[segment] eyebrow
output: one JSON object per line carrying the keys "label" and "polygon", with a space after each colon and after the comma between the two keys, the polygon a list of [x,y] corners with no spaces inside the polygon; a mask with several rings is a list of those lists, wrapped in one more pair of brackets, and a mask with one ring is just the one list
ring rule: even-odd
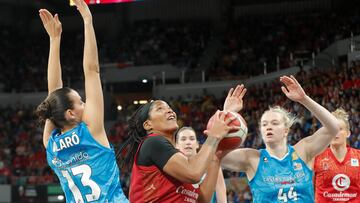
{"label": "eyebrow", "polygon": [[279,120],[275,119],[269,121],[265,120],[266,121],[261,121],[261,123],[267,122],[271,122],[278,121],[279,123]]}

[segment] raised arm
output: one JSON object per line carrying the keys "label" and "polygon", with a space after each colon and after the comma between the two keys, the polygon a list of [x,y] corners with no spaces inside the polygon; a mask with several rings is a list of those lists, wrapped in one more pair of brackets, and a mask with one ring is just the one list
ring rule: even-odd
{"label": "raised arm", "polygon": [[298,82],[293,76],[288,77],[284,76],[279,79],[284,84],[281,88],[285,95],[290,99],[296,102],[300,103],[312,113],[321,123],[323,127],[316,131],[314,134],[299,141],[294,147],[297,152],[306,163],[309,163],[314,156],[318,154],[326,148],[330,143],[332,139],[340,130],[340,128],[337,119],[326,109],[306,95],[300,84]]}
{"label": "raised arm", "polygon": [[[39,9],[39,15],[44,27],[49,36],[50,43],[47,74],[48,84],[48,95],[55,90],[63,87],[61,72],[60,55],[60,45],[62,29],[62,26],[58,16],[58,14],[52,15],[48,10],[44,9]],[[55,127],[53,123],[48,119],[47,119],[45,123],[43,135],[43,143],[46,148],[50,134]]]}
{"label": "raised arm", "polygon": [[87,124],[90,131],[94,138],[98,141],[103,145],[109,147],[109,143],[107,139],[104,127],[104,108],[103,95],[100,77],[98,54],[96,39],[94,30],[93,25],[92,15],[86,3],[82,0],[74,0],[74,2],[83,19],[84,25],[84,32],[85,32],[83,65],[85,80],[85,85],[86,103],[84,111],[82,120]]}
{"label": "raised arm", "polygon": [[39,15],[43,24],[43,25],[49,36],[50,41],[50,45],[48,63],[47,77],[48,81],[48,92],[49,94],[55,90],[63,87],[61,71],[60,56],[60,43],[61,39],[62,27],[61,23],[59,20],[58,14],[52,15],[48,10],[44,9],[39,9]]}

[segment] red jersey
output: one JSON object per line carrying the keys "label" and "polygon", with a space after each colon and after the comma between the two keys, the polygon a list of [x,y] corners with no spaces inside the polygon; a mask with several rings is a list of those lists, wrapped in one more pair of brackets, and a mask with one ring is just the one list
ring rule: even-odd
{"label": "red jersey", "polygon": [[140,145],[135,156],[132,172],[130,185],[130,189],[129,196],[130,202],[139,203],[149,202],[174,203],[181,203],[185,202],[196,203],[199,195],[199,184],[189,184],[183,183],[168,175],[162,171],[155,165],[149,166],[141,166],[137,165],[137,161]]}
{"label": "red jersey", "polygon": [[360,203],[360,150],[355,149],[347,146],[347,152],[343,161],[339,162],[329,148],[315,158],[314,171],[315,199],[317,203],[341,202],[345,202]]}

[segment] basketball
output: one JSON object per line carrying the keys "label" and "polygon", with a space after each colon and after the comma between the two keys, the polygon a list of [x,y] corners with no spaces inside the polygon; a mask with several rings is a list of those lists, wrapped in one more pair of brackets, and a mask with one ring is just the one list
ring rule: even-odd
{"label": "basketball", "polygon": [[[232,117],[235,117],[236,119],[229,123],[229,126],[238,126],[241,128],[238,130],[231,130],[220,142],[218,146],[217,150],[227,151],[228,150],[233,150],[239,147],[245,139],[247,135],[248,130],[246,122],[243,117],[239,114],[235,112],[228,112],[225,117],[225,119]],[[214,119],[213,115],[209,120],[207,125],[207,129],[208,129],[213,126]],[[225,112],[220,112],[221,115]]]}

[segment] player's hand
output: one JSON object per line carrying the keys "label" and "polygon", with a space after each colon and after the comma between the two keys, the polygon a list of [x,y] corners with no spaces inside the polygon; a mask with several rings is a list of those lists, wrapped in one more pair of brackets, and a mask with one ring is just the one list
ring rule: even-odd
{"label": "player's hand", "polygon": [[77,8],[77,9],[80,13],[84,21],[84,23],[92,23],[92,15],[88,6],[85,2],[84,0],[73,0]]}
{"label": "player's hand", "polygon": [[39,11],[39,15],[43,24],[44,27],[50,38],[62,37],[61,36],[62,30],[62,26],[57,13],[53,16],[47,9],[40,9]]}
{"label": "player's hand", "polygon": [[232,88],[230,89],[224,103],[224,111],[226,111],[239,112],[243,107],[243,98],[247,90],[242,83],[241,85],[237,85],[236,89]]}
{"label": "player's hand", "polygon": [[299,102],[303,101],[306,97],[306,95],[303,89],[294,76],[291,75],[290,77],[286,76],[284,76],[280,77],[280,81],[285,85],[281,87],[281,88],[283,92],[287,97],[293,101],[298,102]]}
{"label": "player's hand", "polygon": [[234,130],[238,130],[241,128],[237,126],[229,126],[228,124],[232,122],[232,121],[237,118],[233,117],[230,117],[226,118],[226,112],[224,112],[220,114],[220,111],[217,111],[214,116],[214,118],[213,125],[208,129],[204,131],[204,135],[205,134],[209,137],[213,137],[218,139],[221,140],[224,136],[228,134],[229,131]]}

